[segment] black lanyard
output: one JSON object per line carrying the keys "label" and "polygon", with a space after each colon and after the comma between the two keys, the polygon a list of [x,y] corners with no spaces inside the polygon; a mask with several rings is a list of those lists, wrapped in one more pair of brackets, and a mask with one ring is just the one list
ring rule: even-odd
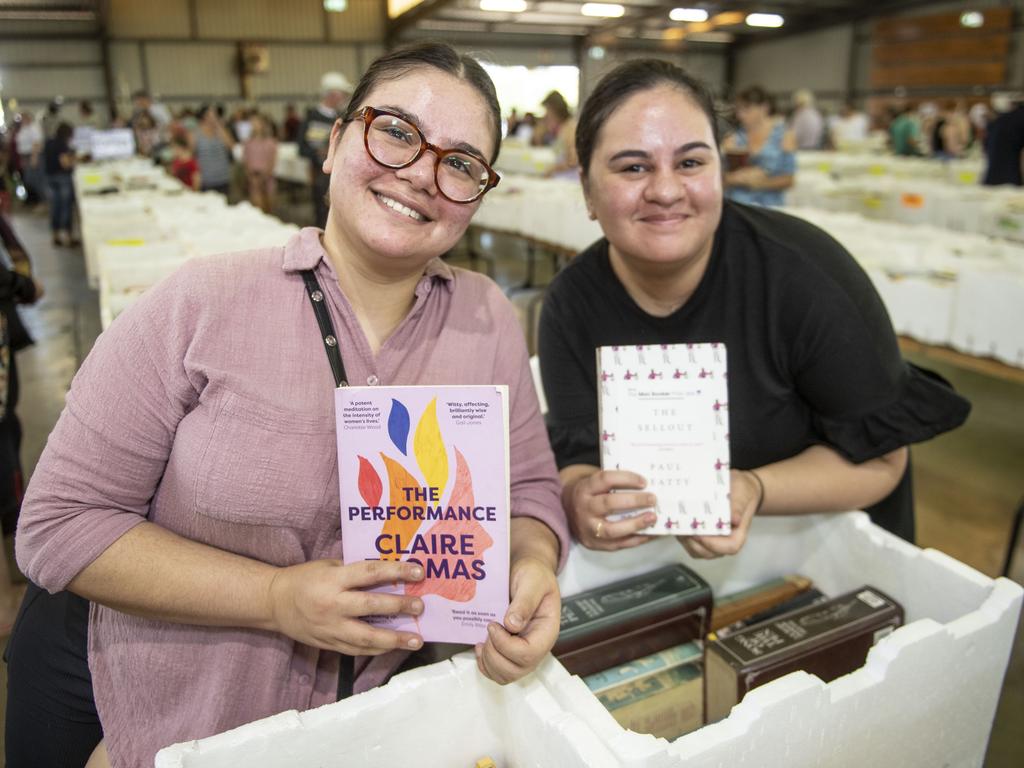
{"label": "black lanyard", "polygon": [[[343,361],[340,352],[332,321],[325,303],[325,297],[313,270],[302,270],[302,274],[313,310],[315,314],[333,376],[337,387],[347,387],[348,383]],[[338,687],[338,701],[349,697],[353,694],[354,680],[354,658],[346,654],[341,654],[340,661]]]}
{"label": "black lanyard", "polygon": [[305,282],[308,296],[315,314],[334,379],[337,387],[348,387],[347,377],[334,329],[328,310],[325,304],[325,296],[313,271],[304,269],[301,273]]}

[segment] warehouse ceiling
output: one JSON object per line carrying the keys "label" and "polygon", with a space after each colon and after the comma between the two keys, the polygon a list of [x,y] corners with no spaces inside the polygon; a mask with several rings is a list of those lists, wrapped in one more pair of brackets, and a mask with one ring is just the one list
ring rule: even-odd
{"label": "warehouse ceiling", "polygon": [[[765,0],[761,2],[745,0],[716,0],[712,2],[677,0],[666,2],[655,0],[616,0],[610,12],[622,14],[616,17],[589,16],[583,2],[568,0],[424,0],[390,21],[389,32],[393,40],[426,35],[438,36],[495,35],[524,38],[541,36],[574,37],[589,45],[614,45],[637,41],[713,43],[742,43],[874,17],[935,4],[935,0]],[[751,21],[773,24],[779,21],[765,16],[781,17],[782,25],[778,27],[752,26],[747,19],[752,14],[760,14]],[[523,10],[484,10],[489,7],[506,8],[511,4]],[[678,20],[669,17],[675,8],[695,13],[674,13]]]}
{"label": "warehouse ceiling", "polygon": [[5,21],[91,21],[95,20],[98,0],[0,0],[0,22]]}

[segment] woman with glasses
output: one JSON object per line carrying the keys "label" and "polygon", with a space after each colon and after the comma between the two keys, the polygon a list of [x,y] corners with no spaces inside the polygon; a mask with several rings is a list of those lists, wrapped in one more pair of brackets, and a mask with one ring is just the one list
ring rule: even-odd
{"label": "woman with glasses", "polygon": [[[325,349],[339,349],[348,381],[357,385],[506,384],[510,387],[511,601],[504,622],[488,626],[489,640],[475,649],[481,673],[504,684],[533,669],[557,638],[560,607],[555,571],[567,549],[567,529],[558,500],[557,475],[532,386],[524,342],[512,308],[495,285],[482,276],[449,267],[440,258],[461,238],[483,194],[498,182],[490,164],[498,151],[500,115],[492,83],[478,64],[443,45],[427,44],[387,54],[371,65],[352,97],[346,117],[334,125],[324,171],[331,176],[327,229],[304,229],[285,246],[191,262],[117,318],[83,365],[29,488],[18,541],[19,561],[33,581],[52,591],[67,589],[90,600],[89,663],[104,741],[92,760],[117,767],[151,765],[156,750],[289,709],[306,710],[383,682],[423,640],[418,635],[371,627],[363,616],[422,612],[420,598],[366,593],[364,587],[423,578],[410,562],[341,563],[332,370]],[[325,304],[336,333],[323,336],[313,304]],[[26,645],[15,643],[12,661],[16,664]],[[321,287],[306,291],[310,273]]]}
{"label": "woman with glasses", "polygon": [[[542,314],[539,343],[550,434],[564,485],[563,500],[574,535],[587,547],[612,551],[652,540],[641,532],[653,522],[656,498],[636,471],[600,471],[595,347],[640,344],[724,343],[727,351],[732,535],[681,537],[681,542],[695,558],[737,553],[743,545],[752,516],[868,509],[876,523],[912,541],[914,527],[907,446],[961,425],[970,407],[940,377],[903,362],[886,311],[865,273],[839,244],[809,223],[773,210],[723,200],[721,156],[713,101],[703,85],[667,61],[641,60],[618,66],[596,86],[580,113],[577,135],[583,190],[591,217],[599,222],[606,236],[581,253],[552,283]],[[617,513],[639,513],[619,520]]]}

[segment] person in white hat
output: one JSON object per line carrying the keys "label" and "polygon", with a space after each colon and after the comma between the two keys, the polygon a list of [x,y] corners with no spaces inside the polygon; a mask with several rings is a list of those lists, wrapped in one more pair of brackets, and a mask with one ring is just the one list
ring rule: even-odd
{"label": "person in white hat", "polygon": [[353,88],[349,80],[341,72],[328,72],[323,75],[320,82],[321,100],[315,108],[309,109],[299,132],[299,153],[310,160],[311,170],[312,195],[316,227],[325,228],[328,208],[326,198],[329,187],[329,177],[322,172],[322,166],[327,155],[330,135],[333,125],[350,98]]}

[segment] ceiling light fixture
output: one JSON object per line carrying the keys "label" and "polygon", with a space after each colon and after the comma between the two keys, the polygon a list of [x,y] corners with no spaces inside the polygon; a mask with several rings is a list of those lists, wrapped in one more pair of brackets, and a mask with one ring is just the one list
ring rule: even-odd
{"label": "ceiling light fixture", "polygon": [[527,4],[526,0],[480,0],[479,7],[482,11],[498,12],[519,13],[524,12],[527,8]]}
{"label": "ceiling light fixture", "polygon": [[979,28],[983,26],[984,22],[984,15],[978,11],[965,11],[960,16],[959,22],[963,27],[972,28]]}
{"label": "ceiling light fixture", "polygon": [[708,12],[702,9],[688,8],[676,8],[670,11],[669,16],[671,20],[681,22],[705,22],[708,18]]}
{"label": "ceiling light fixture", "polygon": [[592,2],[583,4],[580,10],[581,14],[588,17],[607,18],[621,18],[624,14],[624,7],[619,4],[597,3]]}
{"label": "ceiling light fixture", "polygon": [[752,13],[746,16],[745,22],[749,27],[774,28],[782,27],[784,23],[784,19],[781,15],[768,13]]}

